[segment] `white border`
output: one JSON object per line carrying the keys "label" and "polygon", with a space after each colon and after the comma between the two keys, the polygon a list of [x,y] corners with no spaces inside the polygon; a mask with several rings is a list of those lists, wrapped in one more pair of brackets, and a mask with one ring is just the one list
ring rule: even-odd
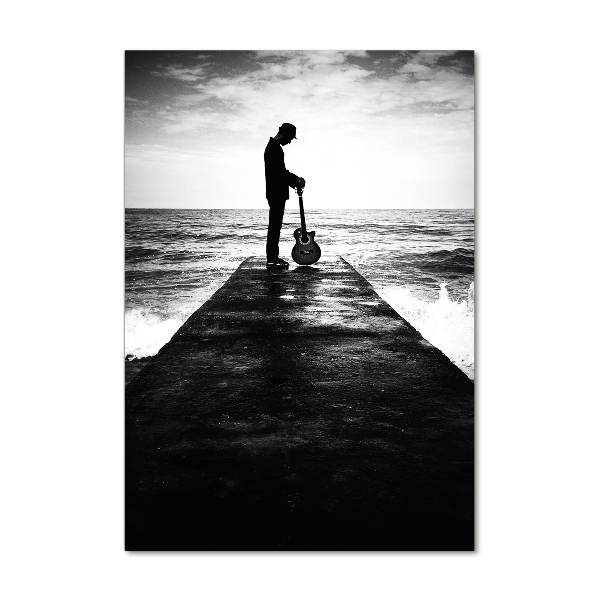
{"label": "white border", "polygon": [[[597,190],[588,177],[595,169],[596,95],[591,93],[593,20],[579,1],[560,11],[526,2],[453,4],[437,0],[416,6],[379,2],[346,5],[311,1],[283,6],[280,2],[227,3],[220,9],[192,2],[12,5],[8,14],[4,72],[4,272],[5,325],[10,336],[3,349],[5,380],[2,445],[4,460],[3,589],[7,598],[189,598],[461,598],[588,598],[597,588],[595,551],[598,534],[597,450],[598,395],[585,381],[596,369],[597,317],[587,318],[586,307],[597,309],[592,284],[598,272],[585,258],[597,255],[593,227],[597,220]],[[478,117],[477,281],[478,551],[472,554],[127,554],[122,549],[122,390],[123,238],[122,145],[123,53],[125,49],[191,49],[293,48],[320,49],[474,49],[476,54]]]}

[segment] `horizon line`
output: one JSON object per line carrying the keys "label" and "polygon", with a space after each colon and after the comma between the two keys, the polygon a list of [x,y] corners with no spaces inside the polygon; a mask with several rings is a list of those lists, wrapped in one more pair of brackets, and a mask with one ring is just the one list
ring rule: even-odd
{"label": "horizon line", "polygon": [[[204,207],[192,208],[188,207],[184,208],[172,207],[137,207],[125,206],[125,210],[265,210],[269,210],[268,206],[263,208],[249,207],[242,208],[240,207]],[[425,208],[421,207],[417,208],[410,208],[406,207],[400,208],[391,208],[387,207],[375,208],[356,208],[350,207],[346,208],[322,207],[320,208],[311,208],[311,211],[320,210],[364,210],[368,211],[373,210],[474,210],[476,207],[452,208]]]}

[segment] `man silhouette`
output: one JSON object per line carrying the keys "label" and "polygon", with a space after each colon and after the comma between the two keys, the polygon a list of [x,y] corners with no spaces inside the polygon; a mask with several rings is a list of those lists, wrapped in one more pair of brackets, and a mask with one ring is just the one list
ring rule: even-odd
{"label": "man silhouette", "polygon": [[266,189],[266,196],[270,208],[269,213],[269,221],[266,246],[267,269],[285,269],[289,268],[289,263],[279,257],[279,241],[286,201],[289,197],[289,187],[300,188],[305,187],[305,180],[288,171],[285,166],[282,146],[289,144],[296,136],[296,127],[289,123],[283,123],[279,129],[278,134],[270,139],[266,147],[264,154]]}

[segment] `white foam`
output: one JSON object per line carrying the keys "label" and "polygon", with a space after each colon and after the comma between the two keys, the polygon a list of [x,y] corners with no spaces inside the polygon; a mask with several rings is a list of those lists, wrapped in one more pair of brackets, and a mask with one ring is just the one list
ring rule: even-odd
{"label": "white foam", "polygon": [[134,358],[142,358],[155,355],[160,349],[164,345],[168,342],[183,323],[179,318],[164,318],[151,312],[141,309],[132,309],[125,312],[125,352],[127,357]]}
{"label": "white foam", "polygon": [[470,283],[466,301],[453,300],[449,297],[446,284],[441,283],[438,300],[431,302],[418,298],[409,291],[403,288],[388,288],[377,290],[380,295],[403,317],[408,321],[432,344],[441,350],[455,364],[472,379],[474,379],[474,283]]}

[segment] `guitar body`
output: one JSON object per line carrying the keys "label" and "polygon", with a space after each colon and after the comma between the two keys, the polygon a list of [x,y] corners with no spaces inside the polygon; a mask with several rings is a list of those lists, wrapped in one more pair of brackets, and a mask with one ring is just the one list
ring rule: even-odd
{"label": "guitar body", "polygon": [[295,262],[300,265],[311,265],[317,262],[321,256],[321,251],[318,245],[314,241],[315,231],[307,232],[306,229],[302,192],[303,192],[304,180],[300,178],[301,184],[296,189],[299,199],[299,204],[301,220],[301,228],[294,230],[294,235],[296,242],[292,250],[292,257]]}
{"label": "guitar body", "polygon": [[294,231],[294,235],[296,242],[292,250],[292,258],[297,264],[304,265],[310,265],[316,263],[321,256],[321,250],[317,243],[314,241],[315,231],[307,232],[303,242],[302,230],[300,227]]}

